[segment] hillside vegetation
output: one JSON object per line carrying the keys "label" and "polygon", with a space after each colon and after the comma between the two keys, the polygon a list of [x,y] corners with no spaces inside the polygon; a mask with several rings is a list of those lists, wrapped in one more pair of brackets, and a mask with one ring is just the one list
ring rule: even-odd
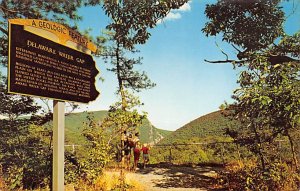
{"label": "hillside vegetation", "polygon": [[163,144],[186,143],[201,142],[208,143],[206,142],[226,141],[230,141],[229,137],[224,135],[225,129],[230,127],[237,126],[237,122],[224,117],[220,111],[217,111],[200,117],[190,122],[172,133],[159,142],[159,144]]}
{"label": "hillside vegetation", "polygon": [[225,129],[230,128],[238,127],[238,122],[230,120],[222,115],[221,111],[217,111],[198,118],[190,122],[172,133],[160,141],[157,145],[152,148],[152,162],[154,163],[166,161],[170,162],[179,163],[223,163],[227,161],[233,160],[238,157],[237,146],[232,143],[232,140],[229,136],[225,135]]}
{"label": "hillside vegetation", "polygon": [[[84,139],[81,133],[83,129],[83,126],[84,122],[87,122],[87,118],[88,116],[93,118],[96,122],[101,123],[102,120],[106,117],[108,112],[106,111],[94,111],[92,112],[88,112],[72,113],[66,116],[65,119],[65,128],[66,144],[84,144]],[[171,133],[171,131],[164,130],[154,127],[148,119],[145,119],[140,127],[139,126],[140,139],[142,143],[156,143]],[[52,126],[52,122],[51,121],[48,125],[48,126]]]}

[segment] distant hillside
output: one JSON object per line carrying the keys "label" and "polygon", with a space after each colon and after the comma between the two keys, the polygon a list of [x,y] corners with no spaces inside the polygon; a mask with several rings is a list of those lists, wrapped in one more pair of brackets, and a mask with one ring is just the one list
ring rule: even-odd
{"label": "distant hillside", "polygon": [[172,131],[165,130],[159,129],[153,126],[148,119],[145,119],[143,122],[142,126],[139,129],[141,142],[145,143],[149,143],[152,145],[157,143],[165,137],[166,137],[172,133]]}
{"label": "distant hillside", "polygon": [[[236,146],[230,143],[226,144],[219,143],[215,144],[192,144],[195,143],[203,143],[226,142],[230,142],[231,138],[225,135],[224,134],[226,128],[230,127],[237,126],[238,123],[236,121],[232,121],[224,117],[220,111],[217,111],[198,118],[190,122],[172,133],[163,139],[155,146],[151,150],[151,162],[156,163],[166,161],[180,164],[181,163],[223,163],[227,161],[233,160],[237,158],[238,154],[236,151]],[[183,142],[186,145],[182,145]]]}
{"label": "distant hillside", "polygon": [[[88,120],[87,119],[87,115],[92,116],[95,120],[100,122],[104,119],[108,112],[106,111],[93,111],[95,112],[90,112],[72,113],[66,116],[65,121],[65,129],[66,143],[71,144],[79,144],[83,143],[83,138],[81,134],[83,127],[83,123]],[[148,119],[144,119],[143,123],[139,129],[140,135],[140,139],[142,143],[156,143],[171,133],[171,131],[162,130],[157,128],[152,125]]]}
{"label": "distant hillside", "polygon": [[226,118],[221,114],[221,111],[217,111],[200,117],[190,122],[172,133],[159,142],[159,144],[182,143],[197,142],[216,141],[227,138],[224,134],[224,129],[233,125],[237,125],[237,123]]}
{"label": "distant hillside", "polygon": [[94,112],[88,112],[72,113],[66,116],[65,119],[65,130],[66,142],[69,144],[79,144],[83,143],[83,138],[81,134],[81,133],[83,129],[83,123],[86,122],[87,122],[87,117],[88,115],[93,116],[96,121],[100,121],[104,119],[107,114],[107,111],[96,111]]}

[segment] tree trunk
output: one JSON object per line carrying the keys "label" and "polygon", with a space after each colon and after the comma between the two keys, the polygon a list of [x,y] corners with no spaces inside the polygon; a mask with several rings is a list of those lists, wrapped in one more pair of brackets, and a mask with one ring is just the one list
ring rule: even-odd
{"label": "tree trunk", "polygon": [[294,143],[293,139],[289,133],[288,129],[287,131],[286,129],[286,134],[289,140],[291,150],[294,164],[295,164],[296,170],[298,170],[298,163],[296,155]]}
{"label": "tree trunk", "polygon": [[123,84],[123,80],[121,76],[120,55],[120,47],[119,43],[117,43],[116,54],[116,61],[117,77],[118,81],[119,91],[121,97],[122,103],[122,110],[125,111],[126,109],[126,104],[127,106],[126,100]]}
{"label": "tree trunk", "polygon": [[[121,97],[122,103],[122,110],[125,111],[126,109],[126,99],[123,87],[123,83],[121,75],[120,62],[120,45],[117,41],[116,58],[117,76],[119,88],[119,92]],[[120,176],[121,186],[120,184],[121,188],[122,191],[125,190],[125,174],[123,170],[123,169],[125,166],[125,154],[124,150],[125,146],[123,138],[123,134],[126,129],[122,125],[121,127],[121,165]]]}
{"label": "tree trunk", "polygon": [[258,153],[260,158],[261,163],[263,171],[265,171],[266,168],[265,161],[262,151],[262,143],[258,133],[255,125],[253,125],[253,129],[255,134],[255,138],[257,142],[256,144]]}

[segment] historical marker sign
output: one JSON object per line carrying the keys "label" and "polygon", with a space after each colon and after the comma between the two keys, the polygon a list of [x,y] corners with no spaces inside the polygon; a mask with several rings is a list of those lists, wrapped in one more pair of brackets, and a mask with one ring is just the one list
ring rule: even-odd
{"label": "historical marker sign", "polygon": [[[99,73],[96,68],[95,63],[91,55],[82,52],[45,38],[28,31],[31,30],[25,30],[25,26],[14,22],[10,22],[9,74],[9,93],[23,94],[49,98],[58,100],[71,101],[85,103],[96,99],[99,94],[95,87],[95,76]],[[49,31],[53,30],[55,34],[64,35],[70,38],[70,40],[79,46],[89,48],[90,43],[76,33],[68,29],[61,25],[50,22],[38,20],[25,20],[33,27]],[[59,39],[69,40],[65,37],[59,37]]]}
{"label": "historical marker sign", "polygon": [[9,63],[8,80],[9,78],[8,89],[9,93],[23,94],[50,98],[54,99],[53,120],[53,157],[52,190],[60,191],[64,189],[64,113],[65,107],[64,102],[58,100],[87,103],[97,98],[99,94],[95,87],[95,77],[98,73],[92,57],[89,53],[96,51],[96,46],[78,33],[62,25],[53,22],[34,19],[13,19],[9,21]]}

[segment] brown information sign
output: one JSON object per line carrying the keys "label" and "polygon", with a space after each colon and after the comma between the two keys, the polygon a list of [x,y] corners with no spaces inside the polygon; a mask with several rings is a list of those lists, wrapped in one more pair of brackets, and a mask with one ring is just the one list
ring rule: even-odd
{"label": "brown information sign", "polygon": [[9,92],[12,93],[37,96],[61,100],[85,103],[96,99],[99,94],[95,87],[95,76],[99,73],[96,67],[92,56],[54,42],[25,30],[23,25],[14,24],[10,24],[10,39],[9,62]]}

